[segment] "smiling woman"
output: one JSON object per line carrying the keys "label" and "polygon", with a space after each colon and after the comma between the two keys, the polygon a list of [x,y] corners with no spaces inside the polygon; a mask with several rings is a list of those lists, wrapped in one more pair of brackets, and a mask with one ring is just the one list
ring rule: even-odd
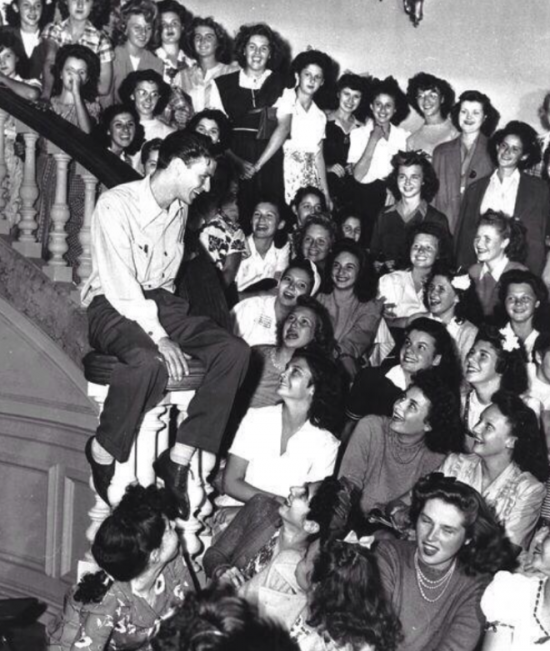
{"label": "smiling woman", "polygon": [[402,625],[404,640],[398,648],[409,651],[450,648],[459,651],[471,651],[476,647],[483,629],[483,619],[480,614],[479,605],[482,593],[493,572],[513,566],[514,553],[501,528],[477,491],[461,482],[435,473],[418,481],[413,492],[412,520],[416,527],[416,542],[385,540],[379,544],[376,553],[385,593]]}

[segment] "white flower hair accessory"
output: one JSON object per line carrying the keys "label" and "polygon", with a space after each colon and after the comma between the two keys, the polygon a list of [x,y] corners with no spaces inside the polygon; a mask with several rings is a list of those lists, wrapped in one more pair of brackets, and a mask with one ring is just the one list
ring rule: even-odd
{"label": "white flower hair accessory", "polygon": [[454,289],[461,290],[466,290],[470,288],[471,284],[471,280],[470,276],[466,273],[455,276],[451,281],[451,284]]}
{"label": "white flower hair accessory", "polygon": [[503,339],[502,347],[504,351],[509,352],[520,349],[520,343],[518,338],[513,331],[511,327],[505,327],[499,330],[499,332],[502,335]]}
{"label": "white flower hair accessory", "polygon": [[350,544],[357,544],[360,546],[370,550],[373,543],[374,543],[375,539],[374,535],[368,536],[364,536],[359,539],[354,531],[350,531],[344,539],[343,542]]}

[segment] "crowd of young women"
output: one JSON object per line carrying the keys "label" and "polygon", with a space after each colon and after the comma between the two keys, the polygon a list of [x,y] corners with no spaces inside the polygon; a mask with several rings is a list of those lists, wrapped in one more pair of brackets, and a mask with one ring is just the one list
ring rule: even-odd
{"label": "crowd of young women", "polygon": [[[31,102],[40,97],[48,108],[96,138],[105,151],[145,174],[154,174],[161,140],[177,129],[188,128],[210,138],[219,152],[212,188],[192,205],[187,226],[186,259],[177,290],[190,298],[192,313],[210,316],[254,346],[253,362],[228,433],[229,452],[220,469],[216,538],[204,561],[211,580],[233,585],[263,612],[280,618],[291,632],[277,648],[344,650],[473,650],[485,634],[484,650],[550,647],[550,550],[546,488],[550,434],[550,256],[550,137],[517,120],[499,126],[499,113],[482,89],[467,89],[457,98],[451,81],[420,71],[402,88],[393,75],[380,80],[347,71],[338,78],[338,62],[315,48],[293,55],[281,35],[264,23],[243,25],[232,40],[215,18],[195,16],[174,0],[129,0],[118,7],[103,0],[12,0],[0,36],[0,82]],[[100,528],[92,551],[102,572],[83,580],[70,594],[63,617],[50,631],[51,649],[177,648],[203,648],[181,633],[200,625],[211,646],[232,636],[220,625],[202,623],[203,597],[227,605],[227,591],[196,598],[181,564],[171,511],[159,493],[134,487]],[[38,160],[42,191],[38,209],[39,233],[47,241],[53,168],[45,153]],[[72,261],[82,215],[80,179],[71,173],[68,261]],[[20,167],[11,135],[6,131],[6,161],[14,184]],[[412,135],[400,125],[412,109],[424,120]],[[516,591],[526,595],[519,614],[504,597]],[[540,108],[544,126],[550,125],[549,94]],[[362,534],[375,536],[371,550]],[[186,607],[195,619],[184,623]],[[172,619],[177,602],[184,609]]]}

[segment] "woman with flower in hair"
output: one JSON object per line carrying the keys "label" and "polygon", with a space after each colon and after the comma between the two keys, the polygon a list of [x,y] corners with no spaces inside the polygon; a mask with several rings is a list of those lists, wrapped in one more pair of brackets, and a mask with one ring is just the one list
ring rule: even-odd
{"label": "woman with flower in hair", "polygon": [[[424,302],[429,311],[430,317],[444,324],[456,344],[463,367],[467,356],[474,343],[478,330],[475,324],[480,322],[482,314],[480,305],[471,280],[467,273],[461,272],[442,262],[436,262],[424,287]],[[411,317],[411,322],[416,317]]]}
{"label": "woman with flower in hair", "polygon": [[526,394],[528,387],[528,379],[525,354],[516,336],[512,333],[505,333],[492,326],[482,326],[477,334],[473,345],[466,358],[464,376],[467,384],[462,396],[462,408],[463,420],[467,431],[471,432],[478,422],[484,409],[490,405],[494,393],[501,389],[512,392],[519,396]]}
{"label": "woman with flower in hair", "polygon": [[375,220],[385,204],[387,190],[384,180],[391,172],[391,159],[398,151],[406,149],[406,141],[409,133],[398,125],[406,118],[410,110],[405,94],[392,76],[382,80],[373,79],[370,89],[369,119],[365,125],[350,132],[350,146],[347,163],[351,165],[353,180],[349,186],[351,208],[360,216],[363,222],[363,239],[369,243]]}
{"label": "woman with flower in hair", "polygon": [[535,274],[541,274],[547,258],[545,246],[545,238],[550,235],[550,221],[548,217],[548,206],[550,202],[550,192],[547,183],[525,172],[541,159],[536,132],[531,126],[523,122],[512,121],[503,129],[496,132],[490,144],[491,154],[498,167],[492,174],[480,179],[471,185],[465,194],[455,232],[455,247],[458,263],[466,267],[474,262],[474,253],[470,246],[479,218],[488,211],[500,212],[514,218],[522,224],[526,232],[527,248],[525,262],[528,268]]}
{"label": "woman with flower in hair", "polygon": [[447,476],[452,476],[478,490],[504,527],[510,541],[522,548],[527,548],[540,515],[541,506],[546,495],[545,483],[550,473],[547,460],[548,452],[545,439],[538,424],[536,415],[516,393],[500,390],[493,394],[490,405],[484,409],[478,422],[471,431],[473,442],[471,454],[455,453],[449,454],[439,470]]}
{"label": "woman with flower in hair", "polygon": [[499,285],[499,304],[496,311],[504,320],[506,330],[509,330],[519,338],[526,352],[528,362],[532,362],[533,347],[540,332],[548,329],[550,322],[550,308],[548,298],[548,290],[540,277],[527,270],[516,269],[505,272],[502,276]]}
{"label": "woman with flower in hair", "polygon": [[311,543],[306,554],[296,567],[296,577],[298,584],[308,595],[307,607],[291,628],[291,636],[298,641],[301,651],[394,651],[401,637],[399,621],[384,598],[375,556],[370,548],[373,538],[362,538],[358,540],[352,533],[343,540],[330,540],[321,547],[318,540]]}
{"label": "woman with flower in hair", "polygon": [[473,248],[478,261],[469,268],[469,274],[472,279],[482,307],[483,313],[486,318],[492,316],[498,301],[498,285],[503,273],[513,269],[526,269],[524,263],[526,252],[525,227],[518,221],[500,212],[489,211],[480,217],[473,241]]}

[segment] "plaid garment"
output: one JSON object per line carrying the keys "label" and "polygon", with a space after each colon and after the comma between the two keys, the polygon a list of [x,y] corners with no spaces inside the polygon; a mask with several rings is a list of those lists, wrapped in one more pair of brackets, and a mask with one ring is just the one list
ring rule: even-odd
{"label": "plaid garment", "polygon": [[[94,27],[90,21],[87,21],[83,34],[76,43],[87,47],[97,54],[101,63],[111,62],[114,58],[114,51],[110,39],[101,31]],[[61,46],[74,43],[69,27],[69,19],[59,22],[51,23],[44,28],[41,37],[44,40],[50,40]]]}

